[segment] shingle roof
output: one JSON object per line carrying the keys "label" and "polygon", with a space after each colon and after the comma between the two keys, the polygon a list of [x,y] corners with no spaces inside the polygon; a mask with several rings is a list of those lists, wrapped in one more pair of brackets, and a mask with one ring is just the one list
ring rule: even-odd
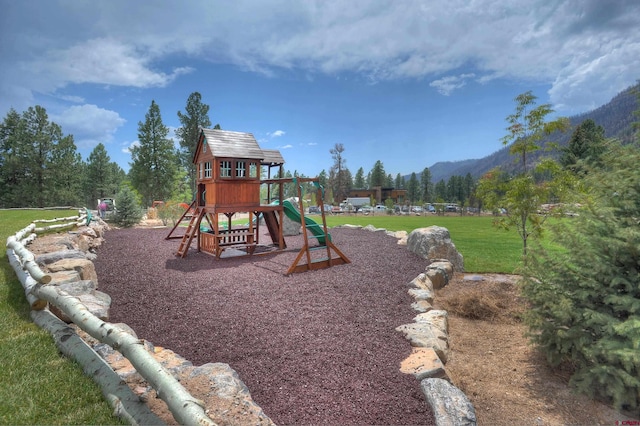
{"label": "shingle roof", "polygon": [[213,129],[206,129],[202,128],[201,131],[204,134],[205,140],[209,147],[213,156],[218,157],[244,158],[249,159],[256,159],[261,160],[265,157],[255,138],[251,133],[247,133]]}
{"label": "shingle roof", "polygon": [[276,165],[280,165],[285,163],[280,151],[271,149],[263,149],[262,151],[264,155],[264,159],[262,160],[262,164]]}

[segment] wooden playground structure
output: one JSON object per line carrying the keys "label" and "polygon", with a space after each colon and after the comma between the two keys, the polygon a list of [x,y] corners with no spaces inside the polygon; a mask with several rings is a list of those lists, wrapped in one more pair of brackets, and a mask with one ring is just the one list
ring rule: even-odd
{"label": "wooden playground structure", "polygon": [[[210,254],[219,260],[226,250],[240,251],[247,255],[262,254],[255,250],[260,245],[260,218],[264,219],[271,241],[269,253],[285,250],[287,246],[283,234],[283,224],[285,215],[290,219],[301,224],[304,243],[286,274],[324,268],[351,262],[333,243],[327,229],[323,201],[323,189],[316,178],[282,178],[284,160],[278,150],[262,150],[252,134],[214,129],[201,129],[193,161],[197,170],[197,193],[195,199],[170,231],[165,239],[181,239],[176,255],[182,258],[186,256],[194,239],[198,250]],[[313,182],[318,192],[317,200],[320,206],[322,225],[305,216],[301,183]],[[283,186],[286,182],[297,185],[298,207],[289,200],[283,200]],[[241,226],[232,224],[232,217],[238,213],[248,213],[248,223]],[[261,204],[261,186],[266,184],[267,204]],[[272,167],[278,167],[277,178],[271,178]],[[266,168],[267,179],[261,179],[262,168]],[[276,186],[278,199],[271,201]],[[187,228],[179,226],[188,220]],[[184,233],[180,235],[173,234],[183,229]],[[315,238],[317,245],[309,244]]]}

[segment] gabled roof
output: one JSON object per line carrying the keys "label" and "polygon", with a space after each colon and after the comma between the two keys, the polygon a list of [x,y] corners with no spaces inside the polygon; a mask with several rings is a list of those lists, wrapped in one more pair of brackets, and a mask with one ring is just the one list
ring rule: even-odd
{"label": "gabled roof", "polygon": [[285,163],[280,151],[272,149],[263,149],[262,151],[264,155],[262,162],[262,164],[269,165],[281,165]]}
{"label": "gabled roof", "polygon": [[199,141],[201,141],[203,136],[211,152],[214,157],[225,157],[263,160],[264,156],[263,152],[253,135],[249,133],[238,132],[214,129],[207,129],[201,128]]}

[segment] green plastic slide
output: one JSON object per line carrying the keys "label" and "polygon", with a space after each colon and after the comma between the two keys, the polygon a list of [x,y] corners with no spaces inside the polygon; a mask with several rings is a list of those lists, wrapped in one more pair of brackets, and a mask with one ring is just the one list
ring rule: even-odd
{"label": "green plastic slide", "polygon": [[[310,231],[313,235],[317,237],[319,244],[324,245],[326,244],[325,239],[325,234],[322,226],[310,218],[305,216],[305,221],[306,229]],[[297,208],[288,200],[283,200],[283,206],[284,212],[288,218],[296,222],[301,223],[301,216]],[[331,242],[331,237],[329,233],[327,236]]]}

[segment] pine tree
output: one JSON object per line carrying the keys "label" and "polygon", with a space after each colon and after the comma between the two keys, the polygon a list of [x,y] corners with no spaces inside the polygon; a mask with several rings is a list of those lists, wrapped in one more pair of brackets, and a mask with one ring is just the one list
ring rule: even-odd
{"label": "pine tree", "polygon": [[432,181],[432,177],[431,172],[429,168],[424,168],[421,175],[422,198],[424,202],[432,202],[434,197],[434,189]]}
{"label": "pine tree", "polygon": [[408,200],[412,206],[420,199],[420,185],[416,174],[412,173],[409,180],[407,190]]}
{"label": "pine tree", "polygon": [[[193,191],[195,194],[196,171],[193,159],[197,145],[200,127],[208,128],[212,125],[208,114],[210,106],[201,102],[201,94],[195,91],[189,95],[185,109],[185,113],[178,111],[177,115],[182,126],[176,130],[176,136],[178,137],[180,145],[180,160],[182,167],[188,170],[189,181]],[[220,129],[219,124],[215,128]]]}
{"label": "pine tree", "polygon": [[168,137],[169,129],[163,124],[159,107],[153,100],[145,118],[145,122],[139,122],[138,129],[139,146],[135,146],[131,151],[132,162],[130,172],[130,176],[133,186],[142,197],[144,205],[150,206],[154,200],[169,200],[174,191],[175,178],[177,170],[177,158],[173,143]]}
{"label": "pine tree", "polygon": [[592,197],[574,220],[565,219],[552,229],[553,238],[563,248],[550,253],[536,252],[530,257],[523,282],[523,293],[532,305],[527,317],[531,337],[543,351],[553,366],[568,360],[576,369],[570,381],[581,392],[610,399],[617,408],[638,409],[640,404],[640,170],[637,166],[640,162],[640,152],[637,147],[615,145],[604,156],[604,169],[592,169],[584,180]]}
{"label": "pine tree", "polygon": [[131,227],[138,223],[142,217],[140,205],[138,201],[138,197],[135,192],[130,186],[125,184],[121,189],[116,196],[116,204],[117,208],[116,213],[114,216],[114,220],[117,225],[124,227]]}

